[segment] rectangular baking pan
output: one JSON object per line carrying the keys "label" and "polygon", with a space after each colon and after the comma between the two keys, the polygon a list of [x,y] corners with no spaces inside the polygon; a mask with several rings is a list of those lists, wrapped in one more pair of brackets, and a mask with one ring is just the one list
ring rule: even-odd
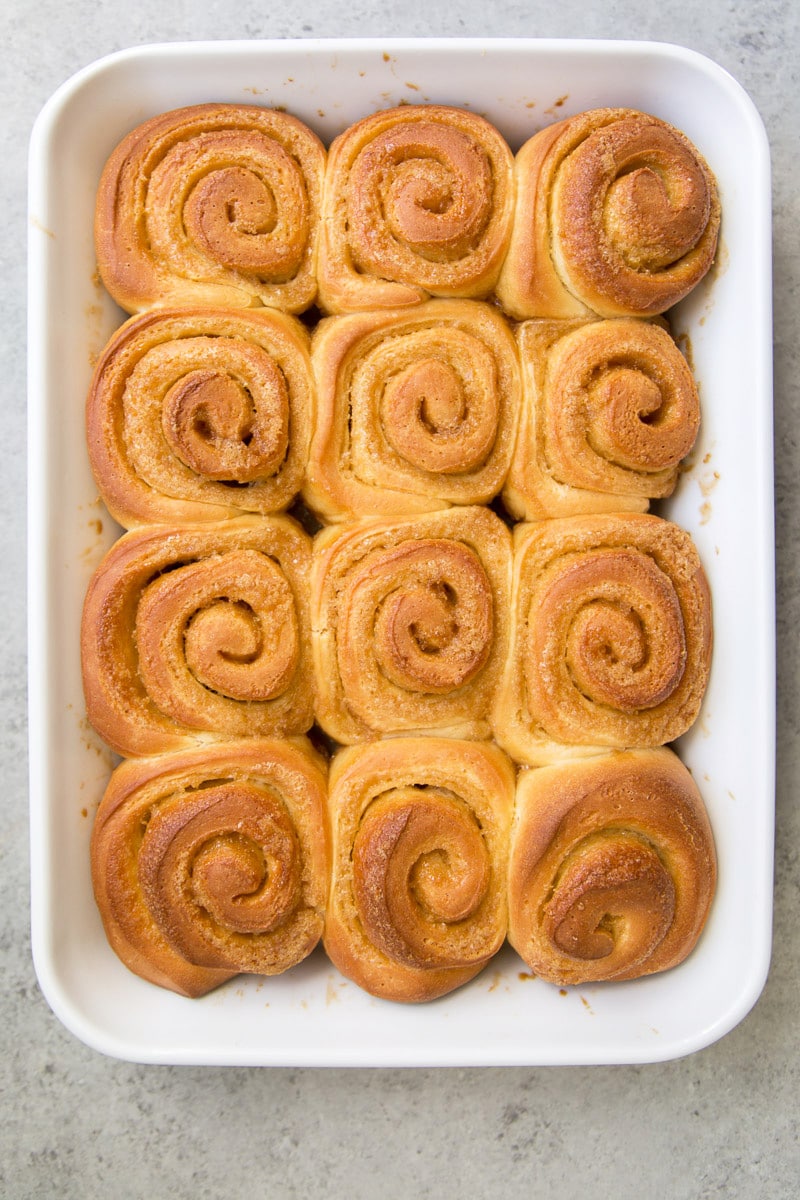
{"label": "rectangular baking pan", "polygon": [[[29,588],[32,929],[35,965],[42,989],[57,1016],[79,1038],[102,1052],[130,1060],[161,1063],[367,1066],[633,1063],[669,1059],[710,1044],[738,1023],[757,999],[767,975],[771,936],[774,796],[774,603],[771,380],[771,266],[769,154],[763,126],[748,96],[724,70],[694,52],[658,43],[571,41],[371,40],[202,43],[141,47],[100,60],[65,83],[46,105],[33,131],[30,154]],[[700,387],[703,417],[700,439],[674,498],[658,509],[693,533],[710,578],[715,609],[715,652],[711,682],[699,721],[677,747],[701,788],[715,829],[720,865],[719,890],[697,951],[677,970],[631,983],[560,990],[533,978],[508,948],[466,988],[430,1005],[406,1007],[373,999],[339,976],[321,952],[280,979],[239,978],[199,1001],[186,1000],[136,979],[116,959],[106,942],[91,892],[88,849],[92,819],[114,760],[86,723],[81,692],[78,636],[82,599],[92,570],[119,532],[97,498],[84,447],[83,406],[93,362],[123,315],[107,297],[97,279],[92,237],[94,194],[104,160],[128,129],[161,111],[206,100],[281,105],[313,127],[326,142],[361,115],[402,102],[439,102],[472,108],[493,120],[515,149],[539,127],[596,105],[629,106],[653,113],[684,129],[718,175],[723,208],[722,241],[717,263],[704,283],[675,311],[675,332],[691,356]]]}

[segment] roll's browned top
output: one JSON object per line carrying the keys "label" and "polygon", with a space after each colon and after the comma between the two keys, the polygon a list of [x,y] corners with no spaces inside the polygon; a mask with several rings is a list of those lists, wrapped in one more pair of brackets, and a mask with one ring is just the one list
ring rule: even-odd
{"label": "roll's browned top", "polygon": [[393,732],[448,732],[458,736],[487,736],[489,710],[507,647],[510,540],[507,529],[493,513],[481,507],[463,507],[404,521],[367,521],[322,532],[315,538],[312,579],[312,627],[317,686],[317,720],[330,735],[345,745]]}
{"label": "roll's browned top", "polygon": [[112,153],[104,169],[97,194],[95,241],[99,270],[107,290],[126,311],[134,313],[156,304],[197,303],[238,307],[263,304],[296,313],[310,306],[316,293],[316,247],[326,160],[323,144],[301,121],[285,112],[247,105],[205,104],[175,110],[156,116],[134,129]]}
{"label": "roll's browned top", "polygon": [[524,386],[518,438],[502,496],[513,515],[531,520],[596,512],[644,511],[650,499],[670,496],[677,483],[679,465],[692,450],[700,423],[699,397],[690,367],[667,330],[658,324],[622,318],[612,320],[528,321],[517,327]]}
{"label": "roll's browned top", "polygon": [[112,337],[95,369],[87,400],[87,438],[92,470],[110,513],[127,528],[150,523],[214,521],[248,513],[271,513],[287,508],[303,484],[315,412],[314,391],[307,332],[298,320],[273,310],[162,309],[132,318]]}
{"label": "roll's browned top", "polygon": [[403,312],[357,314],[326,319],[316,329],[311,350],[318,390],[318,420],[314,431],[304,494],[314,509],[330,522],[374,515],[410,515],[456,504],[486,503],[500,491],[508,470],[516,431],[520,394],[518,359],[511,330],[501,314],[487,304],[466,300],[432,300]]}
{"label": "roll's browned top", "polygon": [[675,967],[692,951],[705,924],[716,885],[716,854],[707,812],[691,775],[669,749],[654,749],[613,754],[526,771],[520,775],[512,833],[509,879],[509,940],[537,976],[557,984],[630,979]]}
{"label": "roll's browned top", "polygon": [[538,766],[562,755],[592,753],[591,747],[647,748],[673,741],[690,727],[699,711],[709,676],[712,639],[711,604],[707,580],[691,536],[669,521],[643,514],[607,514],[524,524],[516,527],[511,647],[494,709],[493,728],[496,738],[518,762]]}
{"label": "roll's browned top", "polygon": [[401,307],[432,296],[481,297],[490,294],[508,245],[514,201],[512,153],[498,131],[486,119],[461,109],[435,105],[404,106],[377,113],[353,124],[330,145],[318,273],[320,302],[329,313]]}
{"label": "roll's browned top", "polygon": [[542,317],[565,318],[593,312],[606,317],[662,313],[686,296],[708,272],[715,255],[720,222],[720,206],[716,182],[702,155],[683,133],[655,116],[629,109],[603,108],[584,112],[539,132],[522,147],[515,160],[517,190],[514,231],[497,290],[503,307],[516,318]]}
{"label": "roll's browned top", "polygon": [[360,986],[381,998],[419,1002],[444,994],[473,977],[502,945],[506,926],[505,876],[514,782],[513,767],[501,751],[489,744],[430,737],[389,739],[340,752],[332,763],[329,801],[334,865],[324,938],[326,950],[337,967]]}
{"label": "roll's browned top", "polygon": [[309,540],[296,523],[285,517],[236,519],[221,525],[145,528],[121,537],[100,565],[91,582],[84,607],[81,644],[84,687],[89,718],[102,737],[121,754],[150,754],[232,737],[305,733],[312,723],[313,694],[308,607]]}
{"label": "roll's browned top", "polygon": [[97,903],[112,947],[131,970],[152,982],[190,996],[201,995],[237,973],[279,974],[306,957],[321,938],[328,885],[329,853],[325,810],[326,780],[324,764],[304,739],[274,741],[254,739],[148,759],[130,760],[115,770],[98,811],[92,836],[92,878]]}

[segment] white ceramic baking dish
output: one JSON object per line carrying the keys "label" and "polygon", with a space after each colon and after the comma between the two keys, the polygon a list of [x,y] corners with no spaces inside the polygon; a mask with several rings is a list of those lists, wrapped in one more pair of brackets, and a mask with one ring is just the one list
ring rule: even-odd
{"label": "white ceramic baking dish", "polygon": [[[96,1049],[126,1059],[166,1063],[308,1065],[576,1064],[646,1062],[684,1055],[716,1040],[742,1019],[763,989],[770,953],[774,794],[774,634],[769,157],[763,125],[746,94],[721,68],[693,52],[660,44],[571,41],[374,41],[205,43],[141,47],[101,60],[67,82],[47,104],[34,127],[30,160],[30,709],[32,928],[36,970],[47,1001],[68,1028]],[[342,979],[321,953],[278,980],[241,977],[197,1002],[162,991],[129,974],[107,946],[91,892],[88,855],[91,821],[113,759],[86,724],[80,681],[78,635],[83,593],[94,566],[118,533],[97,499],[84,448],[83,407],[93,359],[122,318],[97,281],[92,238],[93,197],[104,159],[128,129],[164,109],[208,100],[284,105],[328,140],[352,121],[383,106],[428,101],[467,106],[492,118],[515,149],[538,128],[563,116],[600,105],[625,105],[653,112],[683,129],[705,155],[719,179],[724,217],[718,265],[675,315],[699,379],[703,412],[701,438],[675,497],[661,510],[693,533],[709,573],[714,598],[716,645],[711,683],[700,719],[679,748],[703,792],[715,828],[720,866],[718,893],[701,944],[681,967],[643,981],[566,990],[533,979],[507,949],[473,983],[438,1002],[410,1008],[373,999]]]}

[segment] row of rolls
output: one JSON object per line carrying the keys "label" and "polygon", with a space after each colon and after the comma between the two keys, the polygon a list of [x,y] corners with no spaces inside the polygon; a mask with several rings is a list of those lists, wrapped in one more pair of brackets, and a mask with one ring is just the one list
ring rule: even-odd
{"label": "row of rolls", "polygon": [[520,764],[538,767],[566,754],[574,758],[605,748],[645,748],[670,743],[686,732],[698,715],[709,675],[712,640],[711,601],[706,577],[691,537],[674,524],[652,514],[606,514],[518,524],[512,533],[490,508],[464,506],[403,520],[372,519],[322,529],[312,540],[291,517],[238,518],[222,524],[141,528],[121,536],[98,566],[86,594],[82,633],[84,687],[89,719],[106,742],[121,755],[148,755],[231,737],[299,735],[316,723],[336,743],[348,745],[387,735],[421,733],[495,740]]}
{"label": "row of rolls", "polygon": [[709,586],[691,536],[646,509],[672,492],[699,430],[699,398],[691,370],[661,314],[706,273],[715,251],[720,206],[711,172],[684,136],[656,118],[618,108],[579,115],[537,134],[515,158],[491,124],[467,111],[423,105],[374,114],[339,136],[328,150],[293,116],[247,106],[203,105],[148,120],[115,149],[100,180],[95,228],[99,270],[109,292],[132,316],[113,335],[96,364],[86,405],[87,449],[101,497],[124,531],[96,569],[85,598],[80,647],[87,712],[94,729],[125,761],[114,770],[91,835],[93,888],[111,946],[136,974],[188,996],[199,996],[240,972],[275,975],[301,962],[321,940],[338,970],[374,995],[403,1002],[434,999],[469,981],[508,939],[535,974],[558,985],[642,976],[677,965],[693,948],[706,920],[717,879],[713,835],[693,778],[669,747],[697,720],[711,668],[712,620]]}
{"label": "row of rolls", "polygon": [[343,975],[374,996],[400,1002],[431,1001],[465,984],[486,967],[507,939],[538,978],[560,985],[638,978],[679,965],[695,946],[709,911],[716,879],[714,843],[706,811],[691,775],[669,748],[627,751],[515,773],[512,761],[493,743],[433,737],[390,738],[338,750],[329,767],[307,739],[243,740],[125,762],[115,770],[97,815],[91,847],[94,888],[109,942],[123,962],[142,979],[196,998],[243,972],[273,977],[298,965],[322,942],[329,958]]}
{"label": "row of rolls", "polygon": [[721,209],[714,176],[699,151],[682,132],[655,116],[626,108],[599,108],[559,121],[530,137],[515,156],[494,124],[469,110],[430,104],[406,105],[372,114],[346,128],[327,149],[308,125],[286,112],[245,105],[205,104],[160,114],[134,129],[112,152],[99,183],[95,231],[99,269],[108,291],[128,313],[171,303],[274,307],[300,313],[316,302],[325,313],[402,308],[432,297],[484,298],[494,293],[513,318],[648,315],[664,312],[687,295],[712,265],[717,243]]}
{"label": "row of rolls", "polygon": [[432,300],[410,309],[326,317],[310,333],[298,319],[271,310],[159,309],[128,319],[112,337],[96,364],[86,410],[89,453],[94,475],[111,515],[124,527],[280,512],[300,495],[323,523],[334,523],[374,516],[409,516],[458,505],[485,505],[498,498],[512,519],[534,520],[595,512],[645,511],[651,500],[670,496],[698,433],[701,407],[692,370],[663,319],[532,320],[513,325],[493,304],[468,300]]}

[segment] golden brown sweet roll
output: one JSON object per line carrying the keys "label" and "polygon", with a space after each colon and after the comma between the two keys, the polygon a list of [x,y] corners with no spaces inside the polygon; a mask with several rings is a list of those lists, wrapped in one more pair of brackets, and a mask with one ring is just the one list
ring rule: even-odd
{"label": "golden brown sweet roll", "polygon": [[709,270],[715,255],[720,221],[720,207],[715,179],[701,155],[684,134],[654,116],[632,110],[603,108],[583,113],[540,131],[521,148],[514,163],[517,191],[514,231],[496,292],[506,310],[516,318],[543,317],[566,318],[593,312],[606,317],[651,315],[665,311],[688,294]]}
{"label": "golden brown sweet roll", "polygon": [[289,517],[240,518],[218,525],[144,528],[123,536],[106,555],[91,581],[85,602],[82,629],[83,683],[90,722],[111,747],[125,755],[155,754],[231,737],[291,735],[306,732],[313,720],[313,690],[308,603],[310,540]]}
{"label": "golden brown sweet roll", "polygon": [[523,375],[523,398],[518,439],[502,498],[513,515],[530,520],[595,512],[646,511],[650,499],[671,495],[677,481],[679,463],[691,451],[699,426],[699,397],[689,366],[668,332],[657,324],[629,319],[588,321],[529,321],[517,329]]}
{"label": "golden brown sweet roll", "polygon": [[246,513],[271,513],[287,507],[299,491],[304,477],[315,406],[307,333],[299,321],[274,310],[240,312],[197,308],[154,311],[131,319],[113,336],[96,366],[87,401],[87,439],[92,469],[105,503],[116,520],[127,528],[158,522],[221,520]]}
{"label": "golden brown sweet roll", "polygon": [[320,302],[329,313],[396,307],[417,303],[429,296],[482,298],[491,292],[508,246],[513,212],[513,156],[499,132],[483,118],[460,109],[421,104],[378,112],[352,125],[332,143],[329,152],[318,270]]}
{"label": "golden brown sweet roll", "polygon": [[317,136],[299,120],[283,112],[248,105],[206,104],[170,111],[146,121],[130,133],[111,154],[102,174],[96,202],[95,240],[100,276],[111,295],[126,311],[134,313],[154,305],[203,304],[230,307],[266,305],[297,313],[310,306],[315,296],[316,245],[326,160],[325,150]]}
{"label": "golden brown sweet roll", "polygon": [[509,868],[509,940],[536,976],[560,985],[609,980],[627,980],[666,970],[682,962],[695,946],[706,921],[716,884],[716,860],[712,831],[701,796],[688,771],[669,749],[654,749],[618,753],[521,772],[518,783]]}
{"label": "golden brown sweet roll", "polygon": [[253,739],[147,759],[129,760],[115,770],[98,811],[92,837],[91,858],[95,896],[111,947],[131,970],[151,982],[189,996],[200,996],[239,972],[274,975],[293,967],[311,952],[322,936],[329,875],[325,768],[306,740],[276,741]]}
{"label": "golden brown sweet roll", "polygon": [[515,528],[511,647],[493,714],[493,730],[498,741],[517,762],[539,766],[570,753],[577,756],[595,753],[598,747],[645,748],[662,745],[682,735],[697,717],[708,680],[712,642],[711,599],[705,575],[691,536],[670,522],[645,514],[604,514],[519,525]]}
{"label": "golden brown sweet roll", "polygon": [[500,947],[506,934],[506,870],[509,832],[514,792],[514,768],[493,744],[413,737],[383,740],[340,752],[332,762],[329,794],[333,871],[324,938],[327,954],[343,974],[374,995],[396,1001],[419,1002],[439,997],[473,978]]}
{"label": "golden brown sweet roll", "polygon": [[316,330],[311,348],[320,401],[304,493],[309,504],[329,521],[372,515],[405,515],[445,508],[452,504],[484,504],[500,491],[511,460],[519,403],[519,371],[513,335],[503,317],[490,305],[468,300],[433,300],[405,312],[358,314],[326,319]]}
{"label": "golden brown sweet roll", "polygon": [[499,680],[508,642],[511,543],[508,529],[489,509],[467,506],[404,521],[367,520],[348,526],[324,530],[315,538],[311,589],[313,650],[317,683],[316,720],[338,742],[349,744],[394,732],[438,732],[457,737],[489,737],[488,710]]}

